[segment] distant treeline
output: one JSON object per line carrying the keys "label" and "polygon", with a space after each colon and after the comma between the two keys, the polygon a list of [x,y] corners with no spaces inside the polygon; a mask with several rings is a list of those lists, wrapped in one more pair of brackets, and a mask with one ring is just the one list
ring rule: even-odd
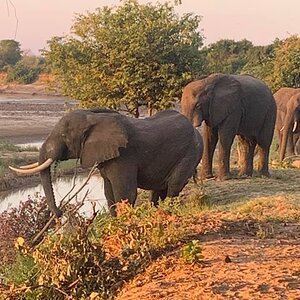
{"label": "distant treeline", "polygon": [[34,82],[40,72],[50,72],[56,79],[65,94],[81,101],[81,107],[105,106],[116,109],[122,108],[137,117],[141,105],[147,106],[149,111],[170,108],[179,98],[183,87],[186,83],[203,75],[217,72],[235,74],[250,74],[265,81],[274,92],[282,86],[300,87],[300,39],[296,34],[284,40],[276,39],[272,44],[265,46],[254,46],[252,42],[245,39],[240,41],[223,39],[204,47],[203,43],[204,35],[200,29],[201,17],[193,14],[186,14],[180,17],[175,13],[172,4],[139,4],[134,0],[127,0],[116,8],[105,7],[84,15],[78,15],[72,27],[72,35],[61,37],[53,37],[48,43],[47,49],[42,51],[41,56],[32,56],[21,51],[19,42],[11,40],[0,40],[0,70],[7,72],[7,80],[28,83]]}

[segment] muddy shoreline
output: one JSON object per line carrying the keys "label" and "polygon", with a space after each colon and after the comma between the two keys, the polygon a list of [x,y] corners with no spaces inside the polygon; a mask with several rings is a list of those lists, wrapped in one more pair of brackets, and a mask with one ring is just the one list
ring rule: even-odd
{"label": "muddy shoreline", "polygon": [[[78,102],[58,94],[48,93],[44,89],[40,88],[40,92],[35,88],[26,86],[8,90],[4,90],[0,85],[0,143],[8,143],[20,145],[30,145],[33,143],[42,143],[50,132],[54,126],[67,110],[78,107]],[[20,176],[13,173],[8,169],[6,170],[0,181],[0,191],[4,192],[15,190],[21,187],[33,186],[39,183],[39,175],[29,176]],[[20,152],[0,151],[0,160],[5,162],[30,163],[37,160],[38,156],[38,152]]]}

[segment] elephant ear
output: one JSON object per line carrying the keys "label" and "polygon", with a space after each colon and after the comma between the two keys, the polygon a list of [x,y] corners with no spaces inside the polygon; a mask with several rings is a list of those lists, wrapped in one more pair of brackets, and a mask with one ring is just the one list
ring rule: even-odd
{"label": "elephant ear", "polygon": [[209,113],[210,117],[210,126],[214,127],[220,124],[230,114],[238,108],[241,107],[242,95],[241,88],[241,84],[235,79],[231,76],[218,74],[220,75],[214,77],[213,81],[210,85],[208,94],[210,99]]}
{"label": "elephant ear", "polygon": [[120,148],[126,148],[128,141],[128,135],[121,116],[119,115],[102,114],[97,116],[88,116],[88,120],[89,126],[85,132],[83,142],[82,140],[81,163],[83,167],[89,167],[93,166],[95,162],[100,163],[120,156]]}

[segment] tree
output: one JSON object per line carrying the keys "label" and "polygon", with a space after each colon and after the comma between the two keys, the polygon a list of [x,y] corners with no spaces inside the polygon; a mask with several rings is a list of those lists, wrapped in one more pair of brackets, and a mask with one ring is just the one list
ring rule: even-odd
{"label": "tree", "polygon": [[275,50],[274,61],[274,67],[272,75],[272,86],[274,90],[276,90],[283,86],[288,87],[300,88],[300,39],[296,34],[290,37],[277,43]]}
{"label": "tree", "polygon": [[245,39],[240,41],[236,41],[228,39],[222,39],[209,45],[201,50],[202,54],[205,57],[206,65],[205,64],[206,73],[216,73],[239,74],[246,63],[246,54],[253,46],[252,42]]}
{"label": "tree", "polygon": [[255,46],[248,51],[246,55],[246,63],[243,67],[241,71],[242,74],[249,74],[264,81],[271,87],[273,79],[274,61],[275,51],[276,45],[280,42],[277,39],[274,43],[266,46]]}
{"label": "tree", "polygon": [[203,72],[203,64],[198,50],[202,46],[203,36],[197,29],[201,18],[188,13],[181,17],[175,15],[173,7],[166,3],[153,5],[149,4],[141,5],[135,0],[127,0],[117,7],[97,9],[96,12],[85,15],[78,15],[72,29],[72,36],[60,37],[55,37],[48,42],[49,49],[43,52],[57,78],[61,81],[63,90],[65,94],[80,100],[82,107],[104,106],[117,109],[124,108],[130,113],[139,117],[139,106],[147,105],[150,111],[154,109],[160,110],[172,107],[175,100],[181,93],[181,88],[190,80]]}
{"label": "tree", "polygon": [[13,40],[1,40],[0,43],[0,70],[3,70],[6,66],[10,66],[14,65],[21,59],[21,55],[20,44],[17,42]]}
{"label": "tree", "polygon": [[9,82],[11,81],[15,81],[22,84],[29,84],[34,82],[38,77],[38,76],[43,69],[44,59],[41,57],[28,55],[24,55],[21,60],[20,60],[13,66],[9,66],[7,69],[7,81]]}

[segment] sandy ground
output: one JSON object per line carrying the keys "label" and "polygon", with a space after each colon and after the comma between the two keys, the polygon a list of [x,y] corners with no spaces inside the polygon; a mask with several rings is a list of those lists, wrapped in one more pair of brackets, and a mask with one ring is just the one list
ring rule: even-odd
{"label": "sandy ground", "polygon": [[195,219],[194,238],[198,238],[202,242],[204,259],[202,263],[190,265],[183,261],[180,249],[175,250],[167,255],[160,258],[148,267],[145,272],[139,275],[122,290],[116,300],[132,300],[139,299],[148,300],[157,299],[171,300],[233,299],[257,299],[284,299],[288,300],[300,299],[300,224],[289,223],[285,224],[266,224],[272,228],[272,237],[258,238],[255,234],[256,223],[252,221],[239,220],[238,216],[225,213],[215,213]]}

